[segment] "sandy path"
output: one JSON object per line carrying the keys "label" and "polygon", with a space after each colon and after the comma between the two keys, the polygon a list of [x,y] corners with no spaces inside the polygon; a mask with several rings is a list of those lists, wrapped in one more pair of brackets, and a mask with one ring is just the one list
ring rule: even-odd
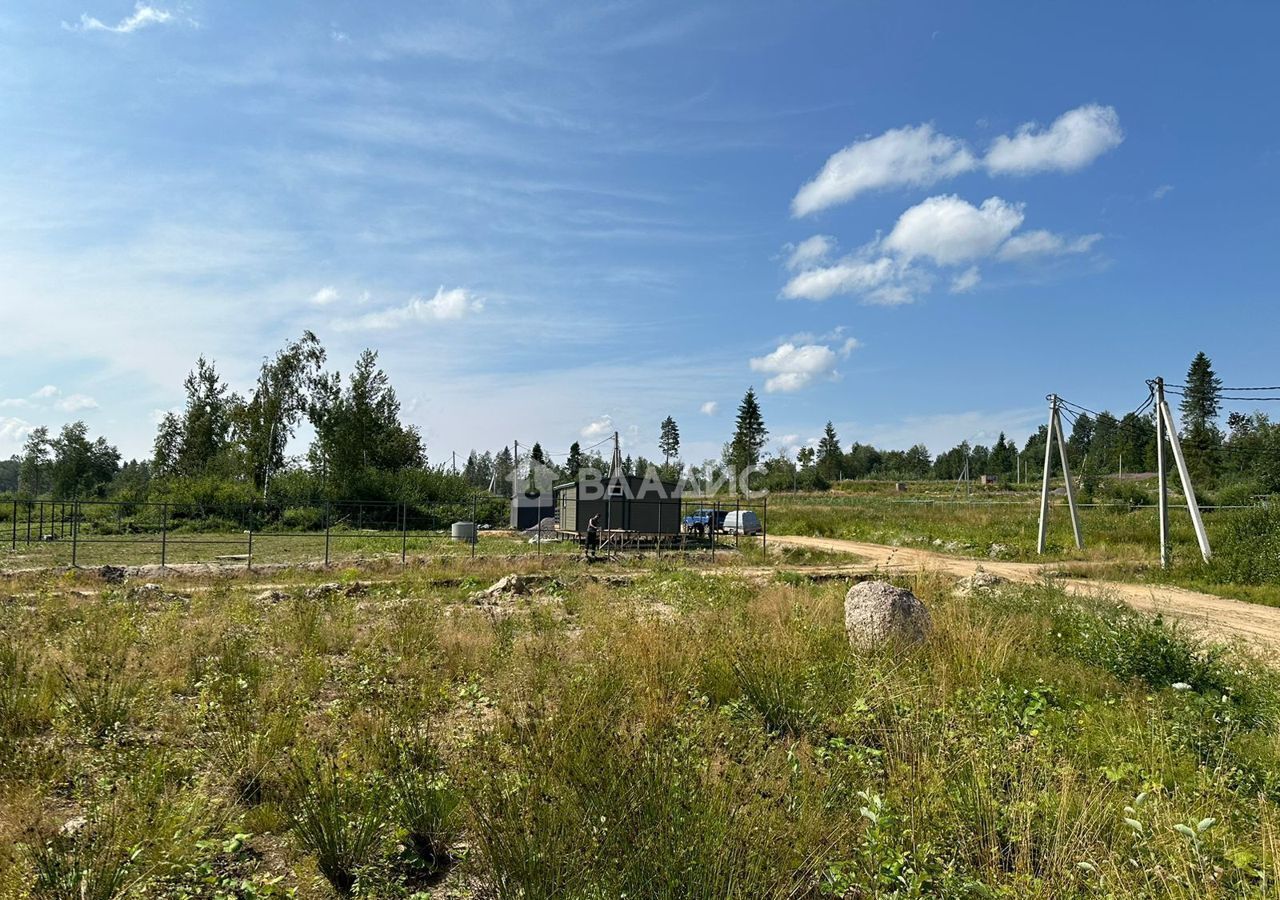
{"label": "sandy path", "polygon": [[[1280,651],[1280,608],[1264,606],[1175,587],[1059,577],[1055,582],[1071,593],[1081,595],[1102,595],[1124,601],[1136,609],[1160,613],[1180,621],[1203,635],[1228,640],[1241,639],[1260,648]],[[886,571],[940,571],[960,577],[971,575],[980,568],[1009,580],[1023,583],[1040,581],[1053,567],[1039,564],[956,557],[921,549],[889,546],[848,540],[771,534],[768,543],[851,553],[863,558],[856,569]]]}

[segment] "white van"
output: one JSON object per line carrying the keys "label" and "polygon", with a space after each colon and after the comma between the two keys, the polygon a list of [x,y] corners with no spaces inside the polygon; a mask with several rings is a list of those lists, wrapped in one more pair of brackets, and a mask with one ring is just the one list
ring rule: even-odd
{"label": "white van", "polygon": [[756,535],[763,531],[760,520],[756,512],[749,510],[731,511],[726,514],[723,525],[723,531],[728,534]]}

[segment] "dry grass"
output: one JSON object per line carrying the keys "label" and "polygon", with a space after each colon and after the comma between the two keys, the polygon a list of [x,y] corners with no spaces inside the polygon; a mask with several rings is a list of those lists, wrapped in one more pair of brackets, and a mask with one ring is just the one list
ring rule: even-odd
{"label": "dry grass", "polygon": [[[166,581],[162,594],[70,576],[29,576],[8,585],[0,619],[0,896],[143,896],[368,896],[583,897],[1012,896],[1219,896],[1269,892],[1274,881],[1280,761],[1274,676],[1237,656],[1208,654],[1162,624],[1109,607],[1083,607],[1044,587],[959,600],[948,580],[922,575],[907,582],[931,607],[935,630],[923,645],[855,654],[842,633],[843,584],[750,581],[732,573],[633,560],[619,582],[595,581],[575,565],[537,558],[516,562],[447,560],[401,572],[348,571],[324,589],[317,573],[274,573],[269,586],[248,577]],[[515,567],[535,577],[533,592],[472,601],[472,594]]]}

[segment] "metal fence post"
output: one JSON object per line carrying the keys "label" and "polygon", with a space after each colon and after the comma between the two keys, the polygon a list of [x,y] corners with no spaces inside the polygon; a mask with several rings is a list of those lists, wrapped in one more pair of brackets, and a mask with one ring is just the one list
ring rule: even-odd
{"label": "metal fence post", "polygon": [[[42,541],[47,533],[45,529],[45,508],[44,501],[39,501],[39,507],[40,511],[39,516],[39,521],[40,521],[38,538]],[[51,507],[50,512],[50,520],[52,521],[53,512]]]}
{"label": "metal fence post", "polygon": [[12,509],[12,528],[11,547],[12,551],[16,552],[17,529],[17,521],[18,501],[15,495],[13,500]]}
{"label": "metal fence post", "polygon": [[330,565],[330,546],[331,518],[330,503],[326,499],[324,512],[325,534],[325,543],[324,564],[326,568]]}
{"label": "metal fence post", "polygon": [[248,532],[247,563],[247,569],[252,570],[253,542],[253,535],[252,524],[250,521]]}
{"label": "metal fence post", "polygon": [[471,517],[472,531],[470,538],[471,544],[471,558],[475,559],[478,540],[478,522],[476,521],[477,515],[477,497],[473,492],[472,503],[472,513]]}
{"label": "metal fence post", "polygon": [[761,533],[762,537],[762,555],[767,556],[767,536],[768,532],[767,519],[767,494],[763,499],[762,519],[763,518]]}
{"label": "metal fence post", "polygon": [[25,504],[27,513],[26,520],[26,540],[25,542],[28,548],[31,542],[32,508],[32,503],[29,499]]}
{"label": "metal fence post", "polygon": [[401,533],[402,540],[401,543],[401,557],[402,567],[407,563],[407,503],[402,501],[400,505]]}
{"label": "metal fence post", "polygon": [[711,543],[711,556],[712,562],[714,562],[716,541],[715,536],[715,525],[718,520],[719,504],[718,500],[714,502],[712,513],[708,520],[707,532]]}
{"label": "metal fence post", "polygon": [[167,533],[168,511],[168,502],[162,503],[162,535],[161,558],[161,567],[164,568],[167,564]]}
{"label": "metal fence post", "polygon": [[[72,568],[76,568],[78,564],[78,536],[79,514],[79,503],[78,499],[73,499],[72,526],[73,547],[72,560]],[[41,508],[42,522],[43,520],[43,503]]]}
{"label": "metal fence post", "polygon": [[734,534],[735,538],[735,550],[739,549],[739,538],[741,530],[741,501],[740,497],[735,497],[735,515],[736,517]]}

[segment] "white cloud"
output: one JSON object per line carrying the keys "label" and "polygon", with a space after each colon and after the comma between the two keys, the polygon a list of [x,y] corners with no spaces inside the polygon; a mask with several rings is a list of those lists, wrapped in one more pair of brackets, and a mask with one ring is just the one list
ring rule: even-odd
{"label": "white cloud", "polygon": [[337,301],[341,297],[339,292],[332,284],[321,288],[310,297],[310,302],[316,305],[322,306],[329,305]]}
{"label": "white cloud", "polygon": [[1023,175],[1041,171],[1076,171],[1117,146],[1124,140],[1118,116],[1113,107],[1090,104],[1065,112],[1047,129],[1038,129],[1035,123],[1023,124],[1013,136],[1002,135],[994,141],[984,160],[984,165],[990,173]]}
{"label": "white cloud", "polygon": [[789,270],[807,269],[825,261],[836,246],[836,242],[834,238],[824,235],[815,235],[795,245],[788,245],[789,253],[786,265]]}
{"label": "white cloud", "polygon": [[792,202],[792,215],[799,217],[848,201],[865,191],[892,186],[928,186],[975,168],[977,161],[961,141],[935,132],[930,124],[892,129],[878,136],[853,143],[832,155],[814,178],[801,187]]}
{"label": "white cloud", "polygon": [[923,256],[942,266],[963,263],[990,255],[1021,225],[1024,217],[1021,205],[1011,204],[997,197],[988,198],[978,208],[955,195],[942,195],[929,198],[905,211],[899,218],[893,230],[883,242],[883,246],[909,260]]}
{"label": "white cloud", "polygon": [[465,288],[454,288],[447,291],[442,285],[432,298],[413,297],[406,305],[376,312],[355,318],[335,321],[334,326],[338,331],[386,330],[413,323],[451,321],[462,319],[468,315],[480,312],[484,306],[484,301]]}
{"label": "white cloud", "polygon": [[803,388],[819,377],[834,377],[837,353],[826,345],[816,344],[797,345],[786,341],[764,357],[752,358],[749,363],[752,370],[772,375],[765,384],[766,392],[791,392]]}
{"label": "white cloud", "polygon": [[78,25],[70,25],[64,22],[63,27],[69,30],[82,31],[104,31],[121,34],[128,34],[148,26],[169,23],[174,21],[173,13],[151,6],[144,2],[136,2],[133,14],[123,19],[114,26],[108,25],[98,19],[82,13]]}
{"label": "white cloud", "polygon": [[700,412],[705,415],[710,416],[714,416],[718,411],[718,402],[713,400],[704,402],[700,407]]}
{"label": "white cloud", "polygon": [[10,417],[0,417],[0,443],[16,444],[25,440],[35,426],[21,419]]}
{"label": "white cloud", "polygon": [[1161,200],[1175,189],[1172,184],[1163,184],[1152,190],[1151,199],[1156,200]]}
{"label": "white cloud", "polygon": [[583,439],[599,440],[611,434],[615,431],[615,429],[610,415],[603,415],[582,428],[580,434]]}
{"label": "white cloud", "polygon": [[11,398],[0,400],[0,408],[55,408],[64,412],[76,412],[88,409],[98,408],[98,402],[90,396],[80,393],[64,396],[60,388],[50,384],[42,386],[27,398]]}
{"label": "white cloud", "polygon": [[999,250],[998,258],[1004,261],[1025,260],[1043,256],[1054,256],[1087,252],[1101,237],[1099,233],[1068,239],[1046,230],[1034,230],[1012,236]]}
{"label": "white cloud", "polygon": [[869,293],[891,282],[898,267],[891,258],[884,256],[867,260],[848,257],[830,266],[814,268],[795,275],[782,289],[782,297],[789,299],[825,300],[837,294],[858,293]]}
{"label": "white cloud", "polygon": [[85,410],[98,408],[99,404],[94,398],[86,395],[77,393],[63,398],[57,401],[55,405],[59,410],[66,412],[77,412]]}
{"label": "white cloud", "polygon": [[[981,282],[981,273],[974,263],[990,258],[1004,262],[1087,252],[1102,236],[1095,234],[1069,238],[1044,230],[1018,232],[1025,218],[1023,206],[992,196],[977,206],[955,195],[938,195],[924,200],[902,213],[889,234],[829,264],[816,254],[803,254],[800,259],[816,260],[798,270],[793,273],[780,292],[783,298],[822,301],[836,295],[855,294],[867,303],[882,305],[908,304],[931,289],[946,268],[964,266],[966,270],[950,274],[950,288],[953,293],[967,293]],[[803,335],[791,339],[799,343]]]}
{"label": "white cloud", "polygon": [[971,291],[981,282],[981,275],[977,266],[972,266],[954,277],[952,280],[950,289],[952,293],[966,293]]}

